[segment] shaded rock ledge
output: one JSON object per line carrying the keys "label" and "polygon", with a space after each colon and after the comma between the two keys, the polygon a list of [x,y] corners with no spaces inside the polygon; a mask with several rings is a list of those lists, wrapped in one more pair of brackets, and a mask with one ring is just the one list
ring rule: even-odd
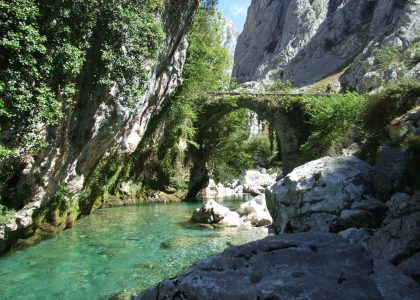
{"label": "shaded rock ledge", "polygon": [[252,300],[260,299],[419,299],[420,293],[420,287],[410,278],[402,274],[400,270],[388,262],[379,258],[371,257],[365,249],[358,245],[352,245],[340,236],[329,233],[315,233],[288,234],[268,237],[262,240],[227,249],[223,253],[210,257],[199,262],[185,273],[176,278],[163,281],[139,294],[135,299],[202,299],[230,299]]}

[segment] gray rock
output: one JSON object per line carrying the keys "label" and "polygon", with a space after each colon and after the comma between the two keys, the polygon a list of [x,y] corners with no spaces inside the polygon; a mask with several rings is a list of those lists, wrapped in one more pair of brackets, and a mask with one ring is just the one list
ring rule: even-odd
{"label": "gray rock", "polygon": [[403,271],[405,275],[409,276],[415,280],[420,284],[420,252],[419,252],[409,258],[397,266]]}
{"label": "gray rock", "polygon": [[248,170],[244,172],[240,176],[239,180],[240,184],[249,186],[253,186],[258,187],[258,186],[265,187],[271,185],[275,182],[273,178],[268,174],[267,173],[263,173],[257,170]]}
{"label": "gray rock", "polygon": [[400,219],[394,219],[390,217],[384,220],[383,227],[377,230],[372,237],[368,245],[368,250],[376,256],[382,256],[395,264],[399,264],[405,259],[420,251],[420,211],[418,211],[407,215]]}
{"label": "gray rock", "polygon": [[267,226],[272,224],[272,218],[270,214],[267,209],[266,205],[265,196],[263,195],[259,195],[251,200],[242,204],[237,211],[241,217],[242,222],[249,222],[256,227]]}
{"label": "gray rock", "polygon": [[222,27],[221,38],[222,46],[226,49],[227,49],[230,56],[233,59],[239,33],[235,25],[231,20],[224,17],[222,17]]}
{"label": "gray rock", "polygon": [[390,212],[394,218],[400,218],[404,216],[413,212],[418,211],[420,210],[420,202],[418,198],[420,198],[420,193],[416,193],[418,194],[414,196],[413,197],[407,194],[403,193],[395,193],[391,198],[386,204],[389,208]]}
{"label": "gray rock", "polygon": [[273,236],[254,242],[240,246],[228,248],[221,254],[200,261],[185,273],[173,279],[163,281],[139,294],[135,299],[199,299],[203,300],[210,299],[248,300],[263,299],[363,299],[418,299],[420,295],[420,287],[410,278],[405,276],[394,266],[383,260],[373,259],[368,254],[361,246],[350,244],[338,235],[325,233],[303,233]]}
{"label": "gray rock", "polygon": [[372,223],[373,215],[370,213],[366,211],[362,210],[356,210],[352,209],[350,210],[343,210],[340,215],[339,224],[344,228],[354,227],[361,228],[370,228],[376,225]]}
{"label": "gray rock", "polygon": [[349,242],[352,244],[359,244],[366,248],[367,248],[368,242],[369,242],[372,235],[372,231],[364,228],[350,228],[345,230],[338,233],[338,234],[344,238]]}
{"label": "gray rock", "polygon": [[403,299],[417,299],[420,297],[419,290],[420,286],[417,284],[414,286],[415,281],[408,276],[404,276],[402,272],[397,268],[393,265],[383,259],[379,258],[373,258],[373,272],[372,276],[376,283],[377,287],[381,294],[382,299],[386,300]]}
{"label": "gray rock", "polygon": [[[350,227],[367,226],[371,227],[381,222],[371,222],[371,214],[369,210],[373,210],[381,206],[376,200],[366,195],[369,190],[369,174],[372,169],[368,164],[352,156],[345,156],[341,157],[325,157],[298,167],[278,182],[267,189],[266,194],[267,206],[274,220],[274,228],[276,232],[328,231],[337,232]],[[358,202],[359,209],[352,208]],[[355,212],[342,212],[350,209]]]}
{"label": "gray rock", "polygon": [[224,219],[230,211],[228,208],[221,205],[214,200],[208,200],[201,208],[197,209],[195,209],[193,213],[192,220],[199,223],[212,224],[218,223]]}
{"label": "gray rock", "polygon": [[243,31],[239,37],[235,53],[235,61],[233,75],[240,83],[248,81],[270,81],[278,79],[291,80],[294,85],[299,87],[313,83],[336,71],[350,61],[350,67],[342,79],[343,84],[364,92],[376,89],[387,81],[405,76],[417,77],[419,73],[418,69],[406,70],[399,68],[390,68],[388,72],[377,71],[374,67],[377,63],[374,58],[374,49],[385,44],[401,49],[406,47],[417,40],[420,31],[418,1],[360,0],[348,1],[334,0],[291,1],[253,0],[248,10],[247,20]]}
{"label": "gray rock", "polygon": [[375,191],[383,195],[390,195],[400,187],[404,181],[404,176],[407,170],[409,157],[407,153],[398,148],[392,147],[385,145],[379,156],[377,161],[375,164],[374,169],[371,175],[371,179],[372,185]]}

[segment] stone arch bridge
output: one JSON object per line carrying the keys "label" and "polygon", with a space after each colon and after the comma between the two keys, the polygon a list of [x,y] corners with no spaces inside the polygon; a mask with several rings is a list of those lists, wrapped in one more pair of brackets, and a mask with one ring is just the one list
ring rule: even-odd
{"label": "stone arch bridge", "polygon": [[329,94],[301,94],[269,93],[259,94],[231,93],[219,93],[215,94],[210,94],[202,99],[207,103],[198,118],[197,124],[196,141],[199,147],[190,150],[193,163],[190,174],[189,189],[187,198],[192,198],[196,196],[203,187],[207,186],[209,179],[207,164],[211,153],[205,146],[203,142],[209,129],[225,116],[234,111],[240,109],[247,109],[256,113],[262,119],[266,120],[272,127],[275,131],[276,137],[280,142],[281,147],[280,152],[283,165],[283,172],[288,173],[303,162],[300,152],[300,146],[305,143],[310,133],[310,127],[307,122],[309,119],[305,104],[309,98],[319,98],[327,96]]}

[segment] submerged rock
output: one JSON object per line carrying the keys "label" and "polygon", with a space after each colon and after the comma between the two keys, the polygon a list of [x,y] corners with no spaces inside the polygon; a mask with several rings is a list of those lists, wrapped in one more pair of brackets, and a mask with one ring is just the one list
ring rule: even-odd
{"label": "submerged rock", "polygon": [[175,249],[186,248],[191,246],[200,242],[200,239],[197,237],[187,236],[183,236],[185,237],[181,237],[173,238],[163,241],[160,246],[161,248],[171,250],[171,249]]}
{"label": "submerged rock", "polygon": [[202,260],[185,273],[173,279],[163,281],[139,294],[135,299],[198,299],[202,300],[211,299],[253,299],[286,299],[290,300],[307,299],[418,299],[420,295],[420,288],[415,281],[405,275],[393,265],[383,260],[370,256],[365,249],[358,245],[352,245],[338,235],[329,233],[302,233],[267,237],[268,238],[240,246],[228,248],[221,254]]}

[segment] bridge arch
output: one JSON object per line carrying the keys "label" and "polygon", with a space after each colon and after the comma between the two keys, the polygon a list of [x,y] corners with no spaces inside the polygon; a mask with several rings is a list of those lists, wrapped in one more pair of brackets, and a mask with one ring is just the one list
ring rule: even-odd
{"label": "bridge arch", "polygon": [[299,94],[252,94],[229,93],[211,95],[206,99],[202,99],[207,103],[198,118],[197,124],[196,141],[199,147],[190,149],[193,164],[190,171],[189,191],[187,197],[190,198],[197,196],[201,189],[208,185],[209,179],[207,164],[210,158],[211,153],[203,144],[206,133],[210,128],[225,116],[234,111],[240,109],[247,109],[256,113],[260,118],[265,120],[272,126],[281,145],[280,153],[283,164],[283,172],[287,173],[293,170],[297,166],[301,164],[302,160],[299,149],[301,144],[303,143],[299,137],[299,128],[296,128],[296,122],[304,122],[307,117],[300,101],[293,101],[303,97]]}

